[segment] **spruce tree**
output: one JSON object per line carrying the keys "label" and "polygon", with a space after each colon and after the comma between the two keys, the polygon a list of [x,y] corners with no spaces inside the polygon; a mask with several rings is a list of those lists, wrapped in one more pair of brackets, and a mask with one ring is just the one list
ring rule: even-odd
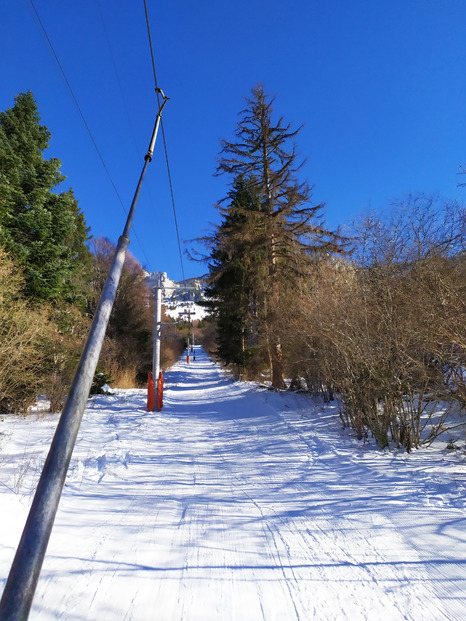
{"label": "spruce tree", "polygon": [[73,296],[73,277],[89,259],[89,253],[85,244],[89,232],[72,190],[56,193],[52,192],[66,179],[60,172],[61,161],[56,158],[45,159],[43,154],[49,145],[51,135],[47,127],[41,125],[37,105],[31,92],[19,94],[15,99],[15,105],[4,112],[0,112],[0,243],[24,266],[26,296],[38,300],[58,300]]}
{"label": "spruce tree", "polygon": [[263,219],[260,213],[258,193],[253,179],[245,179],[240,175],[234,182],[231,190],[228,195],[229,201],[227,207],[221,209],[223,220],[210,241],[212,245],[211,254],[209,286],[206,290],[210,300],[206,304],[217,320],[217,354],[227,364],[234,364],[242,371],[253,363],[252,358],[260,354],[257,314],[257,309],[254,301],[257,294],[257,281],[260,271],[259,266],[264,255],[263,241],[258,238],[257,231],[263,224]]}
{"label": "spruce tree", "polygon": [[[254,188],[256,203],[253,209],[255,216],[253,220],[250,215],[242,229],[244,237],[251,240],[250,249],[262,248],[262,259],[259,263],[261,271],[256,274],[254,296],[260,332],[265,339],[270,363],[272,385],[276,388],[284,388],[283,367],[281,310],[292,290],[297,278],[305,274],[311,262],[323,253],[337,249],[336,237],[323,229],[319,217],[323,205],[310,205],[310,190],[307,182],[300,182],[297,177],[300,165],[297,160],[297,152],[293,141],[301,129],[293,130],[280,118],[275,123],[272,118],[274,100],[267,97],[260,83],[252,91],[252,97],[247,99],[235,132],[236,142],[221,140],[222,149],[218,161],[217,175],[225,173],[236,179],[240,176],[244,179],[249,179]],[[233,239],[237,241],[241,236],[236,234]]]}

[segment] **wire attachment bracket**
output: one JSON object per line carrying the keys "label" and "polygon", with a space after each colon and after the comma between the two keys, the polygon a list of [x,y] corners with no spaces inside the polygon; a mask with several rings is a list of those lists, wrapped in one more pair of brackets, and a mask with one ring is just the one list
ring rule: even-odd
{"label": "wire attachment bracket", "polygon": [[155,143],[160,123],[162,111],[165,105],[169,98],[163,93],[162,89],[156,87],[154,91],[162,96],[163,100],[161,106],[159,103],[159,109],[156,117],[156,121],[151,139],[148,150],[145,156],[145,160],[150,162],[152,160],[154,148]]}

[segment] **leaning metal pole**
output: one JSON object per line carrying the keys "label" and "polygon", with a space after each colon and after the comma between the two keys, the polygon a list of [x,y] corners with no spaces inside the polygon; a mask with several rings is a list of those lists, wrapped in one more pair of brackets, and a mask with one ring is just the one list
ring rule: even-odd
{"label": "leaning metal pole", "polygon": [[129,234],[135,210],[148,164],[151,160],[163,108],[167,99],[161,91],[163,102],[159,109],[149,147],[127,219],[123,233],[118,242],[115,254],[85,346],[63,411],[58,424],[36,491],[28,517],[9,575],[0,604],[0,621],[25,621],[28,617],[42,566],[70,461],[97,364],[120,277],[129,241]]}

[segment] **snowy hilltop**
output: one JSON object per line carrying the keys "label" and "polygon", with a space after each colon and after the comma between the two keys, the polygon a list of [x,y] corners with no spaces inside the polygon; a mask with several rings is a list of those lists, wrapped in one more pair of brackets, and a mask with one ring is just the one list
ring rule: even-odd
{"label": "snowy hilltop", "polygon": [[167,315],[176,320],[182,319],[194,321],[202,319],[206,316],[207,310],[198,303],[205,299],[205,291],[206,277],[196,277],[177,282],[170,279],[165,272],[147,273],[146,281],[150,288],[153,288],[160,283],[163,291],[163,303],[165,307]]}

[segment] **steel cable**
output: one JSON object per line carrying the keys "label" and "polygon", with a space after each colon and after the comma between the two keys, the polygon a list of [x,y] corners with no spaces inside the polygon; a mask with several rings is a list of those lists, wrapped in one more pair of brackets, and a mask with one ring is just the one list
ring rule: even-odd
{"label": "steel cable", "polygon": [[[162,134],[168,177],[175,225],[180,261],[183,281],[185,279],[184,266],[183,262],[179,231],[178,221],[175,203],[173,188],[166,142],[163,119],[161,123]],[[152,67],[154,76],[154,82],[157,95],[157,100],[160,108],[160,96],[156,73],[150,25],[146,0],[144,0],[144,6],[147,29]]]}

